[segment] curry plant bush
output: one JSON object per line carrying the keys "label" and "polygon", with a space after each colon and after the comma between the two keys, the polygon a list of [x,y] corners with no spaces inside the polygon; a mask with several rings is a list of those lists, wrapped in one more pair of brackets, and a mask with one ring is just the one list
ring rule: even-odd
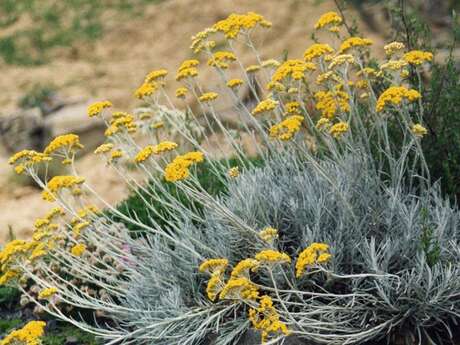
{"label": "curry plant bush", "polygon": [[[103,339],[108,344],[202,344],[275,343],[311,341],[328,344],[359,343],[389,337],[437,341],[450,335],[459,314],[459,211],[440,195],[439,184],[433,183],[421,145],[428,134],[423,122],[424,108],[420,88],[422,68],[429,68],[434,55],[427,51],[408,51],[402,42],[392,42],[385,46],[385,60],[370,64],[371,39],[346,36],[341,16],[331,11],[320,18],[313,29],[330,34],[333,44],[314,42],[300,58],[280,61],[262,56],[253,39],[272,24],[257,13],[233,14],[192,37],[191,49],[198,57],[180,63],[175,79],[179,84],[174,96],[167,93],[165,83],[171,82],[166,69],[153,70],[134,94],[148,106],[130,113],[111,111],[111,101],[99,101],[88,108],[89,117],[100,117],[107,123],[106,142],[94,151],[134,190],[141,212],[117,209],[99,197],[74,166],[74,156],[82,146],[77,135],[69,134],[55,138],[42,152],[24,150],[9,159],[17,173],[30,175],[43,189],[43,199],[56,207],[36,222],[32,241],[11,241],[0,254],[1,282],[19,286],[28,298],[49,313]],[[42,181],[36,173],[37,166],[49,164],[54,159],[69,167],[70,174]],[[220,99],[232,104],[238,130],[227,128],[218,109]],[[67,313],[62,306],[74,306],[104,317],[105,321],[89,322]],[[219,82],[214,86],[199,77],[203,68],[213,69]],[[238,89],[246,87],[256,101],[253,107],[241,99]],[[237,57],[242,48],[253,53],[254,63],[248,65]],[[87,201],[90,196],[106,208],[103,213]],[[249,159],[248,144],[253,148],[258,160]],[[38,285],[37,296],[27,291],[30,284]],[[225,39],[225,47],[216,48],[216,40]],[[209,180],[220,188],[211,190],[205,182]],[[414,71],[417,83],[411,83],[410,69]],[[399,133],[398,141],[392,139],[394,131]],[[133,230],[142,232],[142,236],[133,236]]]}

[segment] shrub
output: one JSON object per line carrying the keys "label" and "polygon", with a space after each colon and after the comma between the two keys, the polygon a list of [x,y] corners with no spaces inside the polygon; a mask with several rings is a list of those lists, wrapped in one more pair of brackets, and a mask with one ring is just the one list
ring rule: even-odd
{"label": "shrub", "polygon": [[[182,62],[175,77],[180,84],[175,96],[196,99],[199,109],[176,110],[163,87],[168,73],[164,68],[150,72],[134,95],[146,103],[147,112],[110,112],[110,101],[97,102],[88,108],[89,117],[99,116],[107,122],[106,143],[95,149],[137,194],[130,212],[103,202],[108,211],[101,214],[88,205],[86,194],[100,198],[77,172],[73,160],[81,146],[78,136],[70,134],[55,138],[42,152],[22,150],[9,160],[17,172],[30,174],[43,189],[43,198],[62,207],[37,221],[33,241],[11,241],[0,254],[3,271],[2,281],[19,285],[25,294],[47,312],[102,338],[109,343],[164,344],[236,344],[253,330],[264,344],[283,343],[286,339],[334,344],[355,343],[400,335],[420,341],[448,333],[458,320],[459,211],[440,196],[438,185],[432,183],[421,144],[428,133],[422,119],[422,96],[410,77],[411,69],[420,78],[422,68],[429,66],[433,56],[429,51],[406,51],[403,42],[393,42],[385,47],[388,58],[375,69],[369,62],[370,39],[343,36],[342,17],[332,11],[321,17],[315,27],[343,40],[338,47],[317,42],[306,50],[303,59],[262,60],[252,39],[253,31],[272,26],[259,14],[232,15],[193,37],[192,50],[206,56],[208,66],[214,69],[240,120],[237,132],[228,129],[218,114],[217,102],[224,96],[199,83],[200,60],[191,59]],[[37,176],[37,165],[46,165],[52,158],[70,166],[72,174],[43,181]],[[58,301],[103,314],[108,322],[92,324],[62,312]],[[244,66],[235,53],[242,47],[252,50],[257,65]],[[256,106],[240,100],[236,89],[246,83]],[[31,295],[20,283],[29,278],[38,286],[38,297]],[[90,282],[105,293],[91,292],[66,276]],[[261,162],[250,161],[243,142],[251,142]],[[135,133],[146,134],[150,145],[139,147]],[[215,51],[215,38],[224,37],[226,50]],[[132,166],[140,170],[141,178],[132,174]],[[132,229],[143,232],[143,236],[132,236]],[[170,142],[171,127],[178,136]],[[57,273],[48,262],[59,263]],[[210,189],[206,181],[219,188]],[[172,110],[161,104],[165,100]]]}

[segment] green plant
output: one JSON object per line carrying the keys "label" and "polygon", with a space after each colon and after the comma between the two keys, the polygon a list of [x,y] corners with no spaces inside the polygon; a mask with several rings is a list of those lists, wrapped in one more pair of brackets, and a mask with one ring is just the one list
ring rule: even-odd
{"label": "green plant", "polygon": [[42,339],[42,345],[64,345],[71,339],[72,343],[83,345],[98,345],[99,343],[96,339],[92,334],[86,333],[75,327],[71,325],[61,324],[51,331],[47,331]]}

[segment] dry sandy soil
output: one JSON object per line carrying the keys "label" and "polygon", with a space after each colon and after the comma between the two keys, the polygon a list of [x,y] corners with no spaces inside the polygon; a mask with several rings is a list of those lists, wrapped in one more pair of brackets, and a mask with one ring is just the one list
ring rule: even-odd
{"label": "dry sandy soil", "polygon": [[[273,22],[273,28],[256,39],[263,58],[280,57],[286,49],[291,57],[301,57],[304,50],[311,43],[310,36],[315,21],[322,13],[334,9],[334,1],[324,1],[317,5],[315,0],[200,0],[169,0],[157,5],[151,5],[146,8],[143,16],[129,21],[120,22],[113,18],[107,17],[107,32],[99,42],[74,47],[71,54],[63,49],[49,64],[36,67],[23,67],[0,65],[3,86],[0,93],[0,109],[11,109],[19,97],[28,86],[41,81],[49,81],[57,86],[62,95],[70,97],[76,96],[90,99],[110,99],[118,109],[129,109],[136,104],[132,96],[133,91],[142,81],[146,73],[155,68],[166,68],[171,71],[175,71],[182,60],[193,56],[189,48],[191,35],[234,12],[254,11],[260,13]],[[0,161],[0,244],[5,241],[9,225],[19,238],[30,236],[33,220],[44,213],[51,206],[40,200],[39,190],[29,187],[20,186],[11,182],[11,172],[4,156]],[[126,197],[126,189],[113,172],[108,172],[103,162],[90,155],[79,160],[77,165],[80,172],[109,202],[114,203]],[[375,43],[374,49],[380,52],[383,44],[381,38],[375,34],[367,34]],[[243,53],[242,58],[247,63],[252,63],[250,56]],[[177,87],[177,84],[171,83],[171,90]],[[366,32],[365,25],[360,25],[362,31]]]}

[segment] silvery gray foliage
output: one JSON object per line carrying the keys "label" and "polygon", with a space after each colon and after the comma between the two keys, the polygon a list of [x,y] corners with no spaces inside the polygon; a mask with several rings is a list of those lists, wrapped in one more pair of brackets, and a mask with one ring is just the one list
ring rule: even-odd
{"label": "silvery gray foliage", "polygon": [[[343,155],[340,159],[306,160],[291,152],[274,156],[262,168],[247,171],[229,183],[228,193],[215,200],[204,209],[204,221],[200,224],[183,221],[174,235],[180,245],[158,236],[152,236],[140,248],[143,252],[138,257],[139,274],[129,282],[130,292],[123,304],[143,313],[131,313],[123,326],[133,331],[138,343],[155,344],[250,344],[254,341],[245,305],[226,301],[210,302],[206,297],[205,288],[208,277],[198,273],[200,258],[226,257],[233,265],[242,259],[253,256],[265,246],[248,229],[260,230],[268,225],[279,229],[278,249],[289,254],[293,261],[284,278],[280,272],[274,275],[279,290],[293,289],[312,293],[312,297],[285,295],[281,297],[300,302],[289,311],[297,322],[288,324],[291,329],[299,331],[290,341],[314,341],[332,344],[353,343],[386,337],[399,331],[420,340],[430,336],[435,340],[437,332],[449,332],[460,314],[460,259],[459,232],[460,212],[441,197],[436,185],[419,193],[415,187],[408,188],[400,178],[381,174],[367,156],[353,153]],[[293,268],[297,254],[313,242],[324,242],[330,245],[333,258],[327,272],[296,280]],[[255,283],[270,286],[270,281],[263,273],[253,276]]]}

